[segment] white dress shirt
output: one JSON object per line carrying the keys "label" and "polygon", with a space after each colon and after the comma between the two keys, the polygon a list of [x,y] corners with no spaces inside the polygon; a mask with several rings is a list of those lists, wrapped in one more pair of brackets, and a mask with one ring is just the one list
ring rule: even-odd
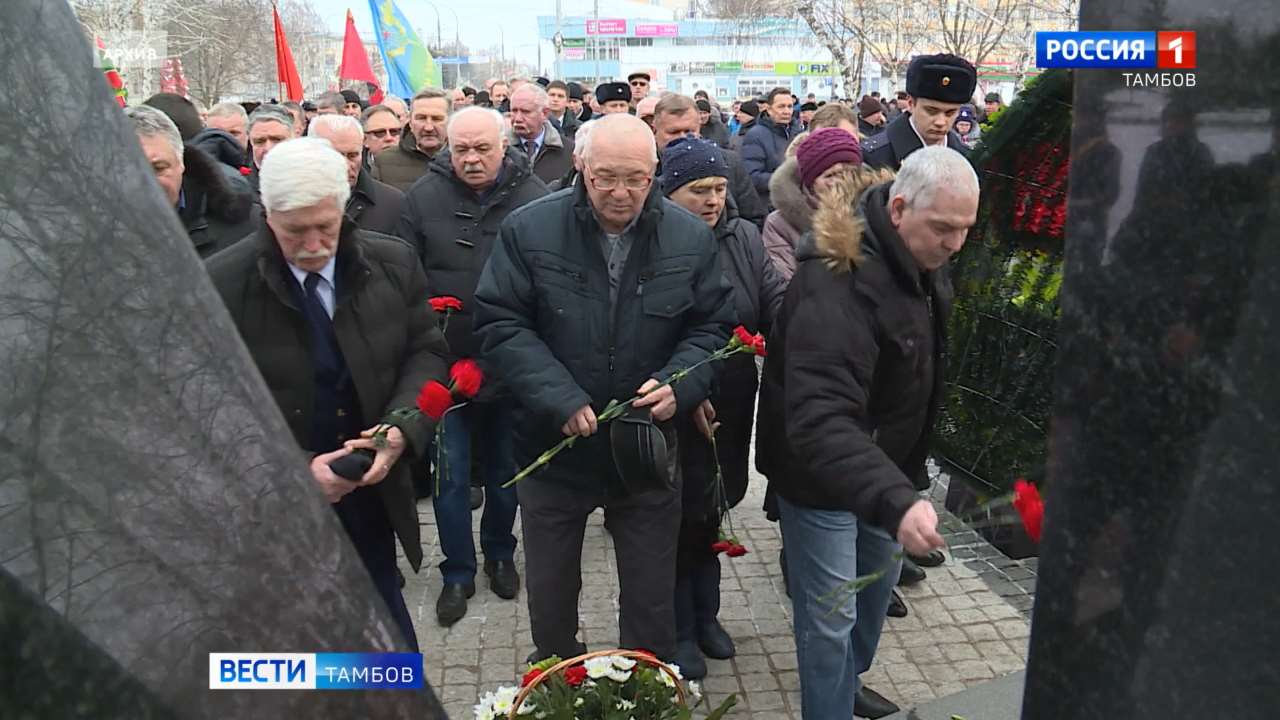
{"label": "white dress shirt", "polygon": [[[322,278],[317,287],[317,293],[328,315],[332,319],[336,305],[336,290],[335,279],[336,257],[331,257],[328,263],[318,272]],[[309,273],[289,263],[289,268],[305,295],[305,282]]]}

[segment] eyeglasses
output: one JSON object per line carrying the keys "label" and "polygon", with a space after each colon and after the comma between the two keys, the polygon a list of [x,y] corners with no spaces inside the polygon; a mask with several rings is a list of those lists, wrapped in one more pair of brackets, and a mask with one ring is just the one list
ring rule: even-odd
{"label": "eyeglasses", "polygon": [[646,176],[634,176],[623,179],[612,176],[600,177],[589,171],[589,178],[592,186],[601,191],[611,191],[617,188],[620,184],[628,191],[642,191],[648,189],[652,183],[652,177]]}
{"label": "eyeglasses", "polygon": [[640,80],[634,80],[629,83],[633,86],[645,86],[647,87],[650,83]]}
{"label": "eyeglasses", "polygon": [[400,137],[402,130],[399,128],[387,128],[383,129],[378,129],[368,130],[366,133],[380,139],[390,136],[391,137]]}

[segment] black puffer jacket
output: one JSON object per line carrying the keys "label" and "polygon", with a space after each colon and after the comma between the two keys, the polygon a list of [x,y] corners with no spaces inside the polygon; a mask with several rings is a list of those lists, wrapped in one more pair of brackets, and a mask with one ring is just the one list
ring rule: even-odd
{"label": "black puffer jacket", "polygon": [[223,165],[204,151],[192,145],[185,145],[183,161],[185,167],[182,186],[183,206],[178,209],[179,216],[199,256],[204,259],[233,244],[252,232],[260,220],[261,212],[247,183],[243,179],[228,175]]}
{"label": "black puffer jacket", "polygon": [[[426,176],[412,187],[406,198],[397,234],[414,246],[424,267],[433,296],[454,296],[462,301],[463,309],[450,317],[446,330],[446,336],[452,356],[477,358],[490,377],[489,369],[481,357],[481,342],[473,331],[476,287],[482,270],[492,251],[501,224],[512,211],[549,193],[545,185],[531,173],[527,157],[513,148],[509,148],[495,189],[482,200],[453,173],[449,152],[445,149],[432,163]],[[497,383],[485,383],[481,399],[487,399],[497,387]]]}
{"label": "black puffer jacket", "polygon": [[757,466],[769,479],[771,491],[797,505],[828,510],[847,510],[895,535],[903,515],[928,483],[925,466],[931,429],[943,394],[945,327],[951,304],[951,287],[944,270],[922,274],[890,223],[887,210],[888,183],[872,187],[857,201],[849,185],[833,195],[815,218],[813,235],[805,235],[798,250],[799,264],[770,343],[765,368],[757,438]]}
{"label": "black puffer jacket", "polygon": [[[412,249],[398,239],[367,234],[344,221],[336,265],[337,296],[333,327],[359,397],[362,421],[371,427],[395,408],[413,407],[419,390],[428,379],[446,380],[445,344],[430,313],[426,281]],[[213,257],[207,262],[208,273],[300,447],[310,438],[314,391],[307,323],[287,284],[294,282],[269,226],[263,224],[256,235]],[[423,419],[398,424],[405,436],[409,448],[378,488],[392,524],[411,566],[419,568],[422,554],[409,461],[411,453],[422,455],[429,441],[433,423]]]}
{"label": "black puffer jacket", "polygon": [[[649,378],[665,379],[679,369],[690,367],[726,344],[736,318],[712,233],[703,221],[652,191],[632,231],[634,242],[619,284],[617,307],[611,310],[609,277],[601,244],[604,238],[583,186],[557,192],[512,214],[502,226],[499,239],[476,290],[476,330],[482,338],[485,356],[520,402],[515,419],[515,458],[521,467],[563,438],[560,428],[579,408],[590,403],[599,414],[611,399],[627,400]],[[616,488],[620,481],[610,455],[607,430],[577,443],[529,482],[558,481],[585,489]],[[687,376],[675,389],[679,415],[691,412],[709,393],[714,372],[708,365]]]}
{"label": "black puffer jacket", "polygon": [[207,153],[216,160],[232,169],[235,173],[239,174],[241,168],[250,166],[248,154],[230,134],[224,131],[213,128],[205,128],[192,139],[190,143]]}

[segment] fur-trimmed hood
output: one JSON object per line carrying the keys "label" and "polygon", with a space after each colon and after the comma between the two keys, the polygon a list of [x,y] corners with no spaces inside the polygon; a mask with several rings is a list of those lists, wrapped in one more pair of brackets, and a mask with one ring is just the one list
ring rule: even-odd
{"label": "fur-trimmed hood", "polygon": [[808,232],[812,229],[814,210],[802,188],[797,160],[790,156],[772,175],[769,182],[770,201],[790,226],[803,234]]}
{"label": "fur-trimmed hood", "polygon": [[893,182],[894,172],[886,168],[876,169],[863,166],[849,178],[834,186],[825,194],[812,218],[812,231],[803,235],[796,249],[798,261],[818,257],[828,258],[833,267],[851,269],[861,263],[864,257],[864,237],[867,222],[862,207],[866,191]]}
{"label": "fur-trimmed hood", "polygon": [[230,174],[229,168],[202,149],[188,143],[184,148],[183,161],[184,167],[183,187],[189,212],[203,213],[207,216],[226,223],[242,223],[249,215],[254,202],[254,197],[248,182]]}

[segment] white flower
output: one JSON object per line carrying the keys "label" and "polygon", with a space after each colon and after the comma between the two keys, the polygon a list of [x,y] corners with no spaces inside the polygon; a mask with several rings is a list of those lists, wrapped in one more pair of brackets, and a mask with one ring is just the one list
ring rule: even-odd
{"label": "white flower", "polygon": [[609,656],[588,659],[584,662],[584,666],[587,671],[588,676],[592,679],[600,679],[610,675],[613,671],[613,663]]}
{"label": "white flower", "polygon": [[614,667],[620,670],[631,670],[636,666],[636,661],[633,659],[621,656],[611,656],[612,663]]}
{"label": "white flower", "polygon": [[[676,684],[671,675],[665,672],[660,672],[661,679],[666,686],[674,688]],[[683,678],[678,665],[673,663],[666,666],[673,672],[676,678],[682,680]]]}
{"label": "white flower", "polygon": [[475,720],[494,720],[493,699],[493,693],[490,692],[481,697],[478,704],[474,705],[474,716]]}
{"label": "white flower", "polygon": [[580,707],[584,704],[584,700],[582,697],[578,697],[575,702],[574,705],[576,707]]}
{"label": "white flower", "polygon": [[508,686],[499,688],[494,697],[493,704],[494,713],[504,716],[508,714],[519,691],[518,688]]}
{"label": "white flower", "polygon": [[632,672],[623,670],[611,669],[607,675],[608,678],[619,683],[625,683],[630,677]]}
{"label": "white flower", "polygon": [[[534,714],[537,709],[536,704],[527,701],[522,704],[517,712],[518,715],[529,715]],[[545,717],[545,714],[540,714],[539,717]]]}
{"label": "white flower", "polygon": [[689,684],[689,691],[694,704],[696,705],[698,700],[701,698],[702,694],[701,688],[698,682],[692,680]]}
{"label": "white flower", "polygon": [[636,708],[636,703],[624,699],[620,699],[616,705],[617,709],[621,710],[626,711]]}

